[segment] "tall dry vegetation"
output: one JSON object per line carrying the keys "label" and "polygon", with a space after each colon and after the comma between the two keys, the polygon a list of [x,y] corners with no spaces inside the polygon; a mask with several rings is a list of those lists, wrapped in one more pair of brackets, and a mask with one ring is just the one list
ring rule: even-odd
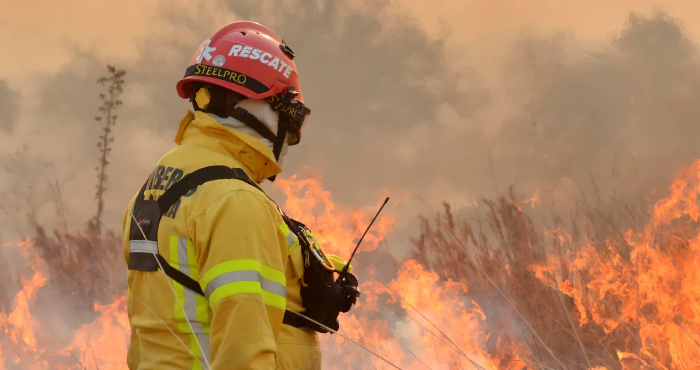
{"label": "tall dry vegetation", "polygon": [[99,97],[103,103],[99,110],[101,116],[95,117],[95,122],[104,124],[103,131],[99,138],[97,145],[100,152],[99,164],[95,169],[98,174],[98,178],[95,198],[97,202],[97,211],[95,216],[91,222],[94,230],[95,238],[95,242],[99,239],[102,229],[102,216],[104,211],[105,195],[108,179],[107,168],[114,138],[112,135],[112,130],[116,123],[117,116],[115,111],[123,104],[119,97],[123,93],[124,75],[127,73],[123,70],[119,70],[112,66],[108,66],[109,76],[99,78],[97,82],[107,89],[107,94],[100,92]]}
{"label": "tall dry vegetation", "polygon": [[[99,95],[102,103],[99,109],[103,116],[94,119],[103,125],[97,146],[99,150],[96,192],[96,213],[79,231],[70,231],[65,220],[66,206],[62,200],[62,190],[57,180],[51,184],[54,197],[56,215],[59,219],[58,228],[51,231],[32,219],[34,229],[32,235],[26,235],[32,241],[1,251],[0,260],[0,325],[8,335],[0,339],[0,368],[11,370],[22,369],[46,359],[43,365],[63,369],[72,368],[74,360],[57,354],[72,339],[74,331],[81,325],[90,322],[95,318],[95,303],[111,303],[115,297],[123,296],[126,285],[124,272],[121,234],[118,227],[103,228],[102,221],[108,177],[109,156],[114,139],[112,132],[117,117],[116,110],[122,104],[118,97],[122,93],[125,71],[107,65],[108,74],[96,81],[107,90]],[[8,319],[16,322],[2,322],[4,313],[15,313]],[[2,358],[2,351],[11,355],[12,362]],[[16,339],[18,330],[22,331],[22,341]],[[23,316],[28,305],[31,316]],[[26,329],[32,331],[31,336],[27,337]],[[27,280],[32,276],[34,281]]]}
{"label": "tall dry vegetation", "polygon": [[[121,235],[117,227],[104,228],[102,221],[105,203],[105,197],[108,186],[108,173],[107,168],[110,163],[110,154],[114,140],[113,129],[116,123],[118,108],[123,104],[119,98],[123,91],[125,71],[108,64],[106,75],[98,79],[97,83],[104,87],[105,91],[98,96],[102,103],[98,110],[102,114],[94,118],[95,123],[103,125],[97,144],[99,150],[98,164],[95,168],[97,175],[96,192],[95,196],[96,208],[95,216],[87,222],[82,231],[72,232],[63,229],[48,231],[41,225],[35,225],[36,236],[35,247],[39,257],[46,261],[50,287],[66,299],[65,304],[91,312],[94,302],[107,302],[112,300],[114,296],[122,294],[125,286],[121,247]],[[57,210],[59,216],[64,213],[60,203]],[[60,193],[60,186],[54,190]]]}
{"label": "tall dry vegetation", "polygon": [[[531,265],[545,264],[548,253],[563,253],[560,245],[552,240],[557,237],[556,230],[548,235],[537,229],[534,222],[520,207],[511,189],[508,195],[504,195],[495,200],[481,199],[479,206],[481,214],[473,215],[468,221],[458,221],[449,205],[445,202],[443,211],[436,215],[434,221],[423,217],[420,237],[414,240],[414,257],[421,263],[445,277],[466,283],[469,287],[469,297],[475,297],[486,313],[487,331],[494,333],[489,342],[491,353],[516,352],[517,348],[505,349],[495,347],[504,343],[525,342],[530,346],[530,353],[517,353],[557,368],[533,332],[529,332],[526,324],[506,301],[511,300],[527,322],[534,327],[536,333],[545,337],[545,345],[553,347],[557,354],[566,354],[573,359],[572,364],[585,364],[584,358],[577,355],[580,351],[571,343],[573,338],[564,333],[572,331],[565,316],[571,306],[570,302],[563,311],[556,293],[537,279],[527,268]],[[502,356],[503,361],[511,361],[515,356]],[[554,341],[553,334],[558,339],[564,336],[565,342]],[[506,295],[501,297],[493,283]],[[555,215],[555,222],[561,222]],[[501,363],[504,368],[508,365]]]}
{"label": "tall dry vegetation", "polygon": [[516,358],[529,359],[531,365],[522,368],[582,369],[599,366],[609,369],[663,369],[692,368],[700,364],[697,352],[700,348],[700,289],[692,264],[697,262],[696,241],[698,234],[697,211],[698,162],[683,172],[670,189],[671,194],[646,211],[639,201],[624,198],[608,199],[580,196],[572,206],[561,206],[545,195],[536,218],[525,212],[512,191],[494,200],[481,199],[473,215],[456,215],[448,204],[434,217],[422,218],[420,237],[414,239],[414,258],[443,276],[468,284],[467,298],[475,300],[486,312],[489,353],[497,355],[503,368]]}

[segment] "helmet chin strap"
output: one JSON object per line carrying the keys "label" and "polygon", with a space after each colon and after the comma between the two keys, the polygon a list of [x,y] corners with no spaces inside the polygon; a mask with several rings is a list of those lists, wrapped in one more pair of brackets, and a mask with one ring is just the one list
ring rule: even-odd
{"label": "helmet chin strap", "polygon": [[[287,134],[287,122],[282,122],[286,120],[280,113],[278,123],[277,135],[273,144],[273,152],[275,159],[279,165],[280,161],[279,158],[285,142]],[[274,183],[276,176],[275,175],[267,179]]]}

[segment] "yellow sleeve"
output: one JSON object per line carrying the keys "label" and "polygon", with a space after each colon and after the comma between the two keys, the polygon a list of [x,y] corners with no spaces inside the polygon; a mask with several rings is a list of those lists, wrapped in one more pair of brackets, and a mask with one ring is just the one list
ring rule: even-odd
{"label": "yellow sleeve", "polygon": [[286,284],[285,275],[286,247],[281,249],[278,222],[282,219],[263,194],[254,190],[242,189],[228,193],[208,207],[204,213],[196,217],[193,221],[195,246],[198,259],[200,275],[199,282],[209,302],[213,314],[210,329],[211,369],[262,370],[275,369],[276,339],[281,328],[286,302]]}
{"label": "yellow sleeve", "polygon": [[[130,336],[129,346],[127,354],[127,366],[130,370],[134,370],[138,368],[140,361],[139,337],[135,331],[131,331]],[[123,238],[125,262],[126,262],[125,267],[127,267],[129,263],[129,243],[131,219],[131,210],[132,210],[135,198],[127,205],[123,221]],[[131,297],[128,298],[127,314],[130,322],[133,315]],[[127,295],[131,295],[131,291],[127,283]]]}
{"label": "yellow sleeve", "polygon": [[129,205],[126,210],[123,222],[122,235],[123,233],[123,250],[126,264],[128,267],[129,261],[129,232],[131,227],[127,228],[127,222],[130,212],[130,208],[128,208],[132,205]]}
{"label": "yellow sleeve", "polygon": [[126,264],[128,267],[129,261],[129,243],[131,219],[131,213],[137,196],[134,196],[127,206],[124,216],[123,221],[123,226],[122,230],[123,236],[123,250]]}

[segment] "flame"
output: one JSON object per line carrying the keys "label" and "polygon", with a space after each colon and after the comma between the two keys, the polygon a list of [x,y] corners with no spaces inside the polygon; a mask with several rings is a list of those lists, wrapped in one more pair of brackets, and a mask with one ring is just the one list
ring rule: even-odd
{"label": "flame", "polygon": [[[311,176],[299,181],[296,174],[287,179],[278,179],[273,186],[282,191],[287,198],[284,209],[290,217],[303,221],[314,233],[326,252],[340,256],[349,256],[352,252],[356,243],[375,214],[377,205],[371,205],[355,209],[342,206],[334,203],[330,192],[323,188],[320,176],[307,169]],[[395,222],[394,217],[379,217],[363,240],[362,251],[370,251],[375,249]]]}
{"label": "flame", "polygon": [[[0,328],[5,332],[5,338],[9,340],[13,345],[14,350],[10,354],[13,356],[12,361],[18,363],[25,357],[39,358],[43,352],[43,348],[37,346],[37,339],[35,335],[35,330],[38,325],[36,320],[32,314],[30,308],[34,301],[38,290],[46,284],[46,277],[40,272],[38,264],[32,263],[30,266],[33,273],[31,278],[20,277],[22,287],[12,300],[11,311],[8,315],[4,311],[0,311]],[[4,243],[4,247],[16,248],[24,258],[29,255],[28,253],[31,243],[30,239],[26,239],[21,242],[15,243]],[[0,359],[2,359],[2,352],[0,352]],[[0,346],[4,343],[0,340]]]}
{"label": "flame", "polygon": [[[95,311],[98,315],[93,322],[78,329],[71,344],[58,353],[64,357],[73,356],[76,360],[64,361],[47,349],[56,344],[46,342],[50,340],[50,335],[40,330],[41,327],[32,313],[37,294],[46,284],[49,278],[40,270],[44,270],[44,261],[35,254],[33,240],[27,239],[17,243],[3,243],[4,248],[13,248],[28,261],[25,267],[32,271],[31,279],[20,276],[21,288],[14,297],[9,315],[0,306],[0,330],[6,334],[0,338],[0,369],[4,369],[7,362],[21,365],[23,369],[45,369],[50,367],[62,370],[90,370],[95,369],[116,370],[125,369],[126,345],[128,339],[129,327],[126,311],[126,297],[117,298],[114,303],[103,306],[95,303]],[[3,357],[3,353],[12,357]]]}
{"label": "flame", "polygon": [[[413,351],[418,358],[431,359],[434,364],[447,364],[456,369],[465,359],[461,352],[484,368],[494,369],[498,368],[484,348],[488,335],[484,329],[485,314],[477,302],[473,301],[466,302],[464,298],[468,290],[468,285],[448,279],[443,283],[437,273],[427,270],[415,260],[409,260],[403,264],[396,279],[389,284],[392,301],[401,296],[401,306],[415,322],[406,339],[414,338],[416,347]],[[438,332],[443,332],[447,338],[452,338],[454,345]]]}
{"label": "flame", "polygon": [[[4,308],[0,307],[0,329],[7,334],[7,316],[4,310]],[[4,368],[5,358],[4,360],[2,349],[3,348],[2,341],[0,341],[0,365],[4,365],[0,369]]]}
{"label": "flame", "polygon": [[[430,271],[415,260],[408,260],[401,265],[396,278],[386,285],[367,278],[361,285],[362,296],[361,304],[356,305],[351,314],[340,316],[341,332],[393,363],[405,369],[423,369],[435,366],[446,366],[454,370],[463,365],[470,366],[469,360],[487,369],[522,369],[522,362],[515,356],[505,365],[485,350],[489,336],[484,325],[485,313],[477,302],[463,299],[469,288],[466,284],[449,280],[443,281],[436,272]],[[282,190],[288,198],[284,208],[292,217],[302,219],[317,236],[323,246],[334,253],[350,253],[353,247],[349,241],[358,238],[376,210],[373,206],[352,209],[339,206],[332,201],[330,192],[324,190],[319,176],[300,180],[294,175],[288,179],[276,182],[276,187]],[[333,363],[332,369],[366,368],[369,364],[376,368],[388,368],[382,359],[359,352],[340,337],[323,336],[322,340],[324,351],[341,357],[344,361]],[[389,226],[394,223],[394,217],[379,218],[375,225],[381,225],[369,231],[373,236],[365,252],[375,249],[378,243],[385,238]],[[398,310],[404,318],[399,321],[381,317],[380,305],[390,307],[400,303],[394,310]],[[387,293],[388,299],[380,302],[379,297]],[[371,312],[380,312],[379,317]]]}
{"label": "flame", "polygon": [[[631,331],[627,341],[617,345],[616,351],[624,369],[635,369],[640,366],[664,369],[688,369],[700,367],[700,342],[700,273],[697,268],[700,264],[700,235],[696,227],[699,215],[697,199],[700,188],[700,160],[689,167],[680,172],[670,188],[670,195],[656,202],[652,208],[649,222],[637,231],[628,229],[624,236],[624,242],[630,248],[628,252],[609,240],[605,249],[596,248],[591,242],[577,253],[569,252],[562,257],[552,255],[545,266],[530,266],[535,275],[550,286],[573,298],[578,311],[580,327],[598,326],[609,336],[622,328]],[[560,280],[562,261],[576,277]]]}
{"label": "flame", "polygon": [[124,369],[130,330],[128,317],[126,313],[127,296],[117,298],[112,304],[102,305],[95,303],[94,308],[98,315],[92,323],[86,324],[77,330],[73,341],[60,352],[67,355],[83,354],[82,365],[88,369],[120,370]]}
{"label": "flame", "polygon": [[538,187],[532,197],[527,199],[521,202],[524,204],[530,203],[531,207],[531,208],[535,208],[535,204],[539,204],[540,202],[540,198],[539,191],[540,191],[539,187]]}
{"label": "flame", "polygon": [[[581,249],[563,248],[575,244],[575,238],[561,225],[541,233],[542,238],[551,239],[560,252],[548,255],[545,263],[527,267],[538,281],[570,298],[572,329],[597,333],[603,338],[621,338],[612,342],[615,368],[695,369],[700,367],[700,251],[698,192],[700,188],[700,165],[700,160],[680,173],[670,188],[670,195],[651,206],[649,221],[640,228],[622,233],[622,243],[612,239],[601,244],[589,239]],[[340,316],[341,333],[381,356],[377,357],[336,335],[322,335],[326,369],[389,368],[385,360],[405,369],[457,369],[521,370],[525,368],[544,368],[536,363],[531,344],[512,328],[490,327],[489,318],[503,313],[492,309],[492,297],[479,293],[477,281],[455,281],[441,271],[433,271],[414,258],[392,267],[395,272],[389,282],[380,282],[374,273],[385,266],[379,254],[371,266],[356,266],[356,271],[361,281],[362,298],[351,312]],[[124,370],[129,331],[125,295],[107,304],[94,303],[94,320],[76,329],[68,343],[52,343],[51,333],[45,333],[32,313],[38,292],[50,281],[30,239],[3,245],[17,251],[28,261],[18,283],[17,292],[9,306],[0,306],[0,329],[5,335],[0,337],[0,370],[16,363],[27,369],[92,370]],[[274,186],[286,195],[285,209],[289,215],[306,223],[329,253],[347,257],[376,211],[376,203],[358,208],[345,207],[333,201],[331,193],[323,188],[321,177],[313,175],[302,180],[296,176],[278,180]],[[359,253],[370,253],[385,239],[396,220],[393,216],[384,214],[378,218]],[[515,263],[500,265],[507,275],[519,267]],[[539,204],[539,189],[524,203]],[[608,369],[597,362],[586,367],[590,370]],[[451,257],[455,264],[468,263]]]}
{"label": "flame", "polygon": [[[42,343],[34,336],[41,331],[31,313],[33,300],[38,290],[46,284],[48,278],[37,269],[44,263],[38,256],[31,239],[17,243],[4,246],[16,248],[24,258],[28,260],[28,266],[35,272],[31,279],[22,278],[23,289],[15,296],[12,310],[8,316],[0,309],[0,326],[12,343],[6,343],[0,338],[0,350],[10,349],[10,354],[16,356],[6,360],[21,364],[27,368],[44,369],[51,360],[54,367],[63,370],[91,369],[118,370],[126,368],[125,359],[130,330],[126,309],[126,296],[116,298],[112,303],[104,305],[94,303],[95,319],[77,329],[71,342],[58,351],[58,356],[47,354],[44,349],[54,344]],[[322,188],[320,178],[310,178],[298,181],[296,176],[288,179],[279,179],[276,184],[287,196],[287,209],[290,215],[308,221],[329,254],[349,255],[376,210],[373,205],[357,209],[343,207],[332,202],[330,193]],[[394,217],[380,217],[365,238],[363,251],[375,250],[388,230],[394,224]],[[354,326],[358,332],[366,333],[367,319],[349,315],[343,319],[350,332]],[[403,354],[395,340],[385,339],[384,345],[380,345],[382,350],[393,351],[395,361],[400,361]],[[374,332],[374,343],[380,343],[383,338],[390,338],[388,323],[384,322],[384,331]],[[9,352],[3,350],[0,354],[0,370],[5,360],[2,356]],[[19,348],[21,356],[14,355]],[[30,358],[24,355],[31,353]]]}
{"label": "flame", "polygon": [[30,312],[29,308],[31,303],[35,297],[37,290],[46,283],[46,278],[39,272],[35,272],[31,279],[22,278],[23,289],[16,295],[13,303],[14,309],[8,316],[7,321],[10,338],[15,344],[19,344],[21,339],[22,344],[29,349],[35,350],[37,342],[34,333],[34,329],[37,325],[36,321]]}

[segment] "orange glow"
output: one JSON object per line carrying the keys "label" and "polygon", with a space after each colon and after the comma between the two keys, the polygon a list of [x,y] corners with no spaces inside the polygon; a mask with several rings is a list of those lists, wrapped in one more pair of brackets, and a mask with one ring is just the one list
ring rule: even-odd
{"label": "orange glow", "polygon": [[[8,332],[7,325],[7,316],[2,307],[0,307],[0,329],[6,336]],[[3,342],[4,341],[0,340],[0,365],[3,365],[2,369],[3,367],[4,369],[5,358],[4,360],[3,353]]]}
{"label": "orange glow", "polygon": [[61,354],[68,355],[72,353],[79,355],[90,348],[90,355],[85,357],[83,364],[86,368],[91,369],[117,370],[124,369],[130,330],[128,318],[126,314],[127,297],[124,296],[116,299],[113,303],[103,306],[96,303],[94,307],[98,317],[91,323],[86,324],[78,329],[72,342],[62,350]]}
{"label": "orange glow", "polygon": [[[12,351],[5,351],[10,355],[13,362],[18,363],[24,358],[38,358],[44,352],[43,348],[37,345],[37,339],[35,335],[35,331],[37,327],[37,322],[30,310],[36,296],[37,290],[44,286],[46,282],[46,278],[42,273],[38,271],[38,264],[31,264],[31,269],[33,274],[30,280],[20,275],[21,288],[12,301],[11,310],[9,315],[0,310],[0,328],[5,334],[5,339],[10,339]],[[22,256],[28,256],[29,250],[31,242],[27,239],[23,241],[15,244],[11,243],[5,243],[3,247],[16,248]],[[0,346],[5,342],[0,339]]]}
{"label": "orange glow", "polygon": [[[528,266],[528,272],[546,291],[548,287],[562,293],[571,303],[571,327],[582,330],[593,328],[602,337],[618,335],[624,340],[614,342],[610,355],[621,370],[652,368],[669,370],[700,368],[700,245],[696,222],[700,215],[696,199],[700,188],[700,165],[699,161],[680,173],[671,187],[669,196],[652,205],[648,222],[637,230],[627,230],[622,235],[626,251],[612,240],[604,240],[603,248],[591,242],[577,249],[565,248],[576,243],[576,234],[559,225],[538,234],[552,241],[559,253],[546,253],[546,263]],[[475,280],[456,281],[440,271],[432,271],[416,259],[409,258],[396,266],[377,260],[369,266],[356,266],[362,293],[360,300],[351,312],[340,316],[341,333],[403,369],[461,369],[516,370],[542,368],[532,354],[534,341],[529,332],[519,333],[513,327],[495,328],[488,319],[513,310],[492,311],[497,295],[485,295]],[[124,370],[129,333],[125,295],[108,304],[94,304],[94,320],[78,328],[65,343],[53,343],[51,333],[45,333],[32,313],[38,293],[50,281],[31,239],[14,244],[8,242],[3,246],[18,252],[27,262],[11,304],[0,310],[0,370],[10,365],[28,369],[91,370]],[[275,182],[287,197],[285,208],[289,215],[306,223],[329,253],[347,257],[376,211],[383,194],[376,203],[359,208],[344,207],[334,202],[318,177],[299,179],[295,176]],[[328,369],[392,368],[380,358],[373,356],[337,335],[321,335],[325,364]],[[388,209],[375,223],[359,253],[372,253],[385,238],[395,220]],[[390,280],[381,282],[373,277],[379,269],[390,265],[393,270]],[[522,266],[513,263],[498,265],[507,274],[514,274]],[[534,206],[540,199],[537,191],[527,202]],[[596,361],[588,370],[608,369]],[[468,264],[461,257],[451,259],[454,264]],[[558,306],[542,308],[549,310],[562,309]],[[622,330],[635,333],[619,335]]]}
{"label": "orange glow", "polygon": [[527,199],[521,202],[524,204],[530,203],[531,207],[531,208],[535,208],[535,205],[540,203],[540,202],[539,187],[535,192],[532,197]]}
{"label": "orange glow", "polygon": [[[358,209],[349,208],[333,203],[331,193],[323,188],[320,176],[311,173],[312,177],[298,181],[296,174],[287,179],[279,179],[275,182],[274,187],[283,191],[287,199],[283,208],[288,215],[305,223],[314,233],[326,252],[348,259],[357,242],[377,210],[383,196],[377,197],[378,202]],[[395,222],[394,217],[380,216],[365,237],[361,249],[363,251],[370,251],[375,249]]]}
{"label": "orange glow", "polygon": [[[700,273],[700,236],[697,231],[698,211],[697,201],[700,183],[700,161],[696,161],[693,165],[681,171],[671,186],[669,196],[658,201],[652,208],[649,222],[637,231],[628,229],[623,238],[629,249],[628,256],[610,242],[604,251],[589,244],[575,254],[568,252],[562,257],[551,255],[546,266],[530,266],[537,277],[552,287],[573,298],[578,312],[580,326],[598,325],[607,335],[625,326],[638,329],[638,339],[618,344],[617,355],[624,369],[636,369],[640,366],[664,369],[688,369],[700,367],[700,347],[697,334],[700,329]],[[555,281],[554,276],[560,276],[562,263],[566,264],[571,275],[577,278]]]}
{"label": "orange glow", "polygon": [[[427,270],[415,260],[408,260],[401,265],[397,277],[386,286],[367,276],[361,276],[362,303],[354,308],[350,315],[340,315],[341,332],[404,369],[424,369],[435,366],[447,366],[451,369],[471,367],[469,359],[487,369],[521,369],[523,362],[515,358],[504,367],[484,349],[489,335],[483,326],[485,314],[477,302],[465,300],[464,296],[468,291],[468,285],[450,280],[442,282],[437,273]],[[347,241],[358,238],[376,211],[374,206],[352,209],[344,208],[332,202],[330,193],[322,188],[320,178],[298,180],[294,177],[276,182],[276,187],[282,189],[287,197],[285,209],[291,217],[302,219],[331,253],[349,253],[354,245]],[[344,361],[335,364],[333,369],[349,369],[353,364],[362,368],[373,366],[379,369],[385,369],[389,366],[378,358],[362,354],[360,361],[349,353],[357,353],[339,336],[322,336],[324,350],[334,353],[346,353]],[[389,226],[395,222],[392,216],[379,217],[372,230],[373,237],[371,247],[361,249],[366,252],[375,249],[377,245],[386,235]],[[382,304],[395,305],[400,305],[404,318],[398,321],[377,318],[370,311],[379,311]],[[389,301],[379,301],[380,294],[388,294]],[[440,331],[453,340],[453,345],[441,335]],[[421,313],[416,312],[411,305]]]}

